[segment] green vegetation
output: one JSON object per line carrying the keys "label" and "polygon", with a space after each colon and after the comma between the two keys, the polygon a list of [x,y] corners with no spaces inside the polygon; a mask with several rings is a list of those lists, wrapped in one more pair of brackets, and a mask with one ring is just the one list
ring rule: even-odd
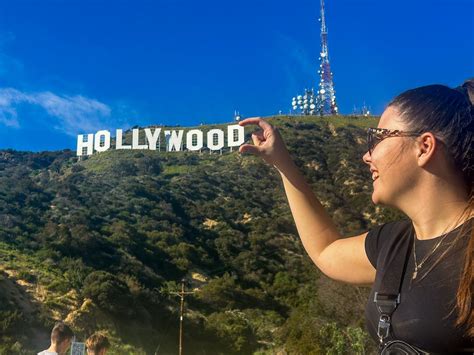
{"label": "green vegetation", "polygon": [[[80,160],[70,151],[32,153],[7,150],[0,153],[0,354],[33,354],[46,345],[50,328],[55,319],[67,319],[81,340],[99,328],[110,333],[115,354],[177,354],[179,299],[169,292],[178,290],[179,281],[185,276],[195,293],[186,298],[185,354],[272,354],[282,350],[292,354],[367,354],[375,349],[364,330],[363,311],[369,290],[333,282],[322,275],[308,259],[299,241],[278,173],[257,158],[226,151],[222,154],[203,152],[108,151]],[[280,129],[296,162],[344,235],[355,235],[379,223],[400,217],[392,211],[374,207],[370,201],[371,181],[369,172],[361,158],[366,149],[365,127],[377,125],[376,119],[341,117],[331,118],[278,116],[269,120]]]}

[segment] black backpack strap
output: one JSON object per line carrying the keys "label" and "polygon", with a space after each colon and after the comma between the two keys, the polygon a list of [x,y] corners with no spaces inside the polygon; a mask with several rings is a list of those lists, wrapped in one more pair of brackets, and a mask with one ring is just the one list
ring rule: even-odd
{"label": "black backpack strap", "polygon": [[377,331],[381,347],[384,345],[390,333],[391,321],[391,317],[401,300],[400,294],[401,286],[413,240],[413,226],[411,225],[400,239],[394,250],[394,257],[388,265],[384,273],[379,289],[374,296],[374,301],[378,310],[380,315]]}

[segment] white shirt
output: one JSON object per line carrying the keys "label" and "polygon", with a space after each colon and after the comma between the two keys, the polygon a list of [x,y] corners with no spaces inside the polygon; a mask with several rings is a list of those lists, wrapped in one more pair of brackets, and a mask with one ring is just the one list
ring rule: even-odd
{"label": "white shirt", "polygon": [[47,351],[49,350],[45,350],[41,352],[36,355],[58,355],[58,353],[57,352]]}

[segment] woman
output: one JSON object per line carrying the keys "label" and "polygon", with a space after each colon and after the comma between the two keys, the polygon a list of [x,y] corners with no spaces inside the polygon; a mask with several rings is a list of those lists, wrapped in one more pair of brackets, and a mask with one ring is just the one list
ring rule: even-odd
{"label": "woman", "polygon": [[[299,235],[307,252],[318,268],[330,278],[354,284],[372,284],[372,293],[366,308],[367,327],[372,337],[381,343],[381,349],[391,340],[400,340],[425,351],[439,353],[472,352],[474,335],[473,290],[473,259],[474,243],[472,235],[473,135],[473,118],[474,80],[470,79],[461,87],[453,89],[440,85],[425,86],[402,93],[391,102],[382,115],[377,129],[368,129],[368,151],[362,158],[372,173],[373,187],[372,199],[374,203],[395,207],[408,216],[409,220],[389,223],[357,236],[342,238],[332,220],[313,193],[293,162],[278,131],[261,118],[250,118],[239,122],[242,126],[257,124],[262,130],[252,135],[253,143],[240,146],[240,152],[259,155],[280,172],[286,193]],[[404,271],[400,294],[395,310],[389,319],[389,333],[382,334],[380,311],[374,301],[375,292],[381,288],[384,277],[395,259],[399,259],[401,253]],[[398,247],[407,243],[406,254]]]}

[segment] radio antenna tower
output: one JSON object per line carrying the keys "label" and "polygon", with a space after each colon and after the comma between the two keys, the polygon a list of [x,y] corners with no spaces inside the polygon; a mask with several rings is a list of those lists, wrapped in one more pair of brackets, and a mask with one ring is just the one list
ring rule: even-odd
{"label": "radio antenna tower", "polygon": [[328,34],[326,25],[325,14],[324,0],[321,0],[321,18],[319,19],[321,23],[321,51],[319,61],[320,59],[320,69],[317,71],[320,75],[319,91],[318,110],[321,115],[337,115],[338,111],[333,80],[333,74],[330,68],[328,49],[327,36]]}

